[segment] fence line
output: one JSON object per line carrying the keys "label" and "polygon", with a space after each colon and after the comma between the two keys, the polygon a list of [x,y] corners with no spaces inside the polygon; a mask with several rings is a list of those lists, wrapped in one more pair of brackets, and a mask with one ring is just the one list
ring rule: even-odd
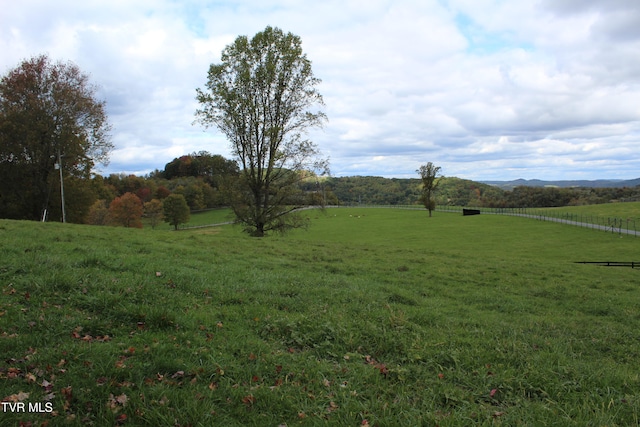
{"label": "fence line", "polygon": [[[608,217],[575,213],[563,212],[538,208],[477,208],[473,207],[482,213],[525,217],[545,221],[549,221],[561,223],[608,232],[621,235],[625,234],[637,236],[640,234],[637,227],[635,218]],[[439,206],[435,210],[450,212],[458,212],[462,213],[463,207]]]}

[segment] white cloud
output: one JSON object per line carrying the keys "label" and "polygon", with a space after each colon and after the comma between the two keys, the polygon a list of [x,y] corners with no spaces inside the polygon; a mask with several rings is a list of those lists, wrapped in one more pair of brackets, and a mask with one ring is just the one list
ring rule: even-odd
{"label": "white cloud", "polygon": [[100,88],[99,92],[107,101],[116,147],[106,172],[149,172],[182,154],[203,150],[228,155],[228,145],[220,134],[193,125],[196,88],[204,85],[209,64],[219,61],[221,50],[238,35],[252,35],[270,24],[299,35],[317,76],[324,81],[318,88],[324,96],[329,122],[322,131],[312,131],[311,136],[331,158],[333,174],[346,175],[416,176],[415,169],[427,160],[443,166],[444,174],[477,179],[546,178],[632,178],[640,176],[640,155],[636,150],[640,136],[640,25],[640,5],[624,0],[544,0],[539,2],[493,0],[349,1],[301,2],[288,0],[224,2],[203,0],[71,1],[26,0],[5,5],[0,16],[0,71],[16,66],[20,60],[42,53],[78,64]]}

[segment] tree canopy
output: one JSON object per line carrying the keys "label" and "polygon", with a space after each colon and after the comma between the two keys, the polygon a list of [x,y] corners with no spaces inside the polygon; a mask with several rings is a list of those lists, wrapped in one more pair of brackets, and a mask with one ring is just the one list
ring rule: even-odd
{"label": "tree canopy", "polygon": [[309,128],[322,126],[327,116],[316,108],[323,105],[322,97],[315,87],[321,82],[313,74],[310,62],[302,50],[300,37],[276,28],[268,27],[251,38],[241,36],[223,50],[220,64],[211,64],[205,89],[197,89],[197,98],[202,108],[196,111],[197,121],[203,125],[216,127],[230,140],[232,152],[241,166],[240,177],[229,187],[231,204],[238,221],[244,224],[247,230],[256,236],[263,236],[268,230],[283,231],[302,224],[292,212],[302,204],[303,196],[298,184],[304,176],[303,171],[310,170],[328,173],[328,161],[320,157],[318,147],[311,141],[304,138]]}
{"label": "tree canopy", "polygon": [[52,62],[45,54],[24,61],[16,68],[9,71],[0,81],[0,180],[4,183],[0,188],[0,217],[23,219],[39,219],[45,209],[54,204],[51,194],[59,189],[58,173],[54,168],[61,158],[62,175],[87,179],[96,163],[107,163],[112,146],[104,101],[96,100],[96,87],[89,83],[89,78],[74,63]]}
{"label": "tree canopy", "polygon": [[189,222],[190,214],[189,207],[183,195],[179,194],[171,194],[163,201],[163,212],[164,220],[174,227],[176,231],[179,225]]}

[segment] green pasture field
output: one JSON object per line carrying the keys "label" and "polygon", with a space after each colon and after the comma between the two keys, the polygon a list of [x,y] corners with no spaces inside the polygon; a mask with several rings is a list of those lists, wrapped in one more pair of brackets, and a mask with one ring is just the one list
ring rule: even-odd
{"label": "green pasture field", "polygon": [[619,203],[611,203],[590,205],[565,207],[559,208],[549,208],[550,211],[561,211],[586,216],[614,217],[626,219],[628,218],[639,221],[639,227],[640,225],[640,202],[621,202]]}
{"label": "green pasture field", "polygon": [[[613,229],[627,229],[640,232],[640,202],[623,202],[578,206],[555,207],[545,208],[479,208],[482,212],[493,213],[499,212],[504,213],[513,213],[533,215],[542,217],[553,218],[608,227],[613,227]],[[439,206],[439,210],[444,211],[462,211],[463,207]]]}
{"label": "green pasture field", "polygon": [[500,214],[464,217],[460,214],[411,210],[350,208],[308,212],[310,229],[258,239],[242,234],[240,227],[226,226],[173,232],[165,229],[129,229],[0,220],[0,397],[5,402],[0,425],[263,426],[462,426],[639,426],[640,396],[640,270],[573,263],[592,260],[640,261],[637,238]]}
{"label": "green pasture field", "polygon": [[[192,213],[189,222],[184,226],[189,227],[217,224],[233,221],[234,219],[232,211],[228,208],[221,208],[217,209],[213,209],[196,213]],[[171,227],[169,226],[165,223],[166,227]]]}

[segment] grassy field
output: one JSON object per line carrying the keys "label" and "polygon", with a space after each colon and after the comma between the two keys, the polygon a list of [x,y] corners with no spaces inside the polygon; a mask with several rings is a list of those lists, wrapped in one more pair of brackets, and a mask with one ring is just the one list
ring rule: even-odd
{"label": "grassy field", "polygon": [[[627,202],[623,203],[612,203],[578,206],[571,206],[551,208],[506,208],[502,209],[488,208],[480,208],[481,211],[491,213],[500,212],[504,213],[512,212],[522,214],[526,214],[577,222],[602,226],[616,230],[621,228],[640,232],[640,202]],[[439,210],[451,210],[462,211],[463,207],[458,207],[440,206]]]}
{"label": "grassy field", "polygon": [[[227,208],[221,208],[219,209],[213,209],[192,214],[188,224],[185,224],[186,227],[191,227],[207,225],[214,224],[218,224],[228,222],[234,220],[233,214],[231,210]],[[168,226],[166,223],[164,225]]]}
{"label": "grassy field", "polygon": [[[578,264],[574,261],[601,260],[640,261],[637,238],[515,217],[488,215],[469,217],[438,212],[430,219],[424,211],[381,209],[333,209],[309,212],[310,230],[260,239],[247,237],[231,226],[177,232],[8,221],[0,221],[0,397],[4,402],[25,403],[25,412],[12,412],[7,404],[0,416],[0,425],[265,426],[323,425],[416,426],[502,425],[509,426],[638,426],[640,407],[640,270]],[[28,413],[28,405],[39,404],[44,413]]]}
{"label": "grassy field", "polygon": [[630,218],[640,222],[640,202],[625,202],[623,203],[612,203],[578,206],[574,206],[559,208],[553,208],[548,210],[555,210],[584,215],[591,215],[605,217],[609,217]]}

